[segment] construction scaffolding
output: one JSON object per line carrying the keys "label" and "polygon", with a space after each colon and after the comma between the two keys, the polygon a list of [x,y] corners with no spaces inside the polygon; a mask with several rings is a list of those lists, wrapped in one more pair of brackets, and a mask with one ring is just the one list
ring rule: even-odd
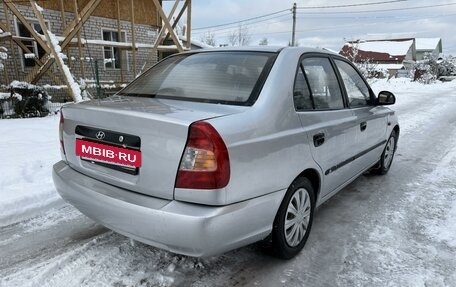
{"label": "construction scaffolding", "polygon": [[[104,78],[104,82],[124,84],[134,79],[137,75],[156,62],[160,51],[182,52],[191,48],[191,0],[175,0],[171,10],[167,15],[163,9],[161,0],[78,0],[70,1],[58,0],[36,1],[17,1],[3,0],[4,17],[0,21],[0,45],[8,44],[8,53],[11,61],[5,63],[13,66],[4,71],[5,86],[14,79],[34,84],[41,84],[67,87],[66,92],[75,101],[81,100],[80,91],[77,90],[75,75],[82,79],[87,79],[93,68],[93,60],[103,60],[103,71],[107,74]],[[185,35],[177,35],[176,28],[184,13],[186,13]],[[110,77],[115,78],[114,82]]]}

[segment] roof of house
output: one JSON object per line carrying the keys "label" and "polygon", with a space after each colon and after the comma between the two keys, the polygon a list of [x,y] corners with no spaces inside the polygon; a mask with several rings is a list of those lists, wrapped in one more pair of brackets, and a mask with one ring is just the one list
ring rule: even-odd
{"label": "roof of house", "polygon": [[415,42],[416,47],[416,50],[434,50],[437,46],[439,43],[441,39],[439,38],[416,38],[416,44]]}
{"label": "roof of house", "polygon": [[413,44],[414,39],[402,39],[380,40],[374,40],[355,42],[351,42],[345,43],[344,47],[341,49],[340,54],[348,57],[353,56],[353,48],[358,49],[355,61],[366,60],[389,62],[400,62],[404,60],[410,48]]}
{"label": "roof of house", "polygon": [[370,41],[362,42],[358,44],[358,50],[369,52],[382,53],[386,53],[392,56],[399,56],[406,55],[410,48],[413,43],[413,40],[400,41],[388,40],[383,41]]}

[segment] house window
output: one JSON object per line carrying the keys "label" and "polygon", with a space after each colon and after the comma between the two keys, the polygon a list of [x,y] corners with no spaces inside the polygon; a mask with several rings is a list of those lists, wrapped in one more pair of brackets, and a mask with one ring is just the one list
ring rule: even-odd
{"label": "house window", "polygon": [[[120,69],[122,64],[121,57],[121,51],[119,47],[108,46],[104,46],[103,48],[104,56],[104,64],[105,68],[118,69]],[[109,30],[103,30],[103,40],[105,41],[118,42],[124,42],[126,37],[125,32],[121,32],[121,35],[122,39],[118,37],[120,36],[119,35],[117,31]]]}
{"label": "house window", "polygon": [[[35,41],[31,39],[25,39],[21,41],[30,51],[32,53],[38,58],[42,58],[46,53],[44,49]],[[33,56],[30,56],[28,52],[22,49],[21,48],[23,66],[28,67],[32,67],[36,65],[35,61]],[[17,30],[17,34],[21,37],[29,38],[33,38],[31,34],[27,29],[21,22],[17,21],[16,24]],[[40,25],[36,20],[28,20],[30,24],[39,34],[44,35]],[[49,27],[49,23],[45,24]]]}

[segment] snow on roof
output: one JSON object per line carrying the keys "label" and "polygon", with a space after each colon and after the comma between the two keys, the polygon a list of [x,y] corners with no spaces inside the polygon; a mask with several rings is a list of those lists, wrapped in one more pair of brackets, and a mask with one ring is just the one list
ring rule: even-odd
{"label": "snow on roof", "polygon": [[358,49],[364,51],[368,52],[385,53],[394,56],[406,55],[413,43],[413,40],[408,40],[404,41],[371,41],[361,42],[353,45],[358,45]]}
{"label": "snow on roof", "polygon": [[375,67],[379,69],[398,70],[404,67],[403,64],[376,64]]}
{"label": "snow on roof", "polygon": [[[214,47],[205,43],[204,42],[193,39],[191,39],[190,43],[196,46],[198,46],[202,48],[214,48]],[[181,35],[179,36],[178,36],[181,41],[186,41],[186,37]]]}
{"label": "snow on roof", "polygon": [[416,43],[415,43],[417,51],[418,50],[434,50],[437,46],[439,42],[442,39],[438,38],[416,38]]}

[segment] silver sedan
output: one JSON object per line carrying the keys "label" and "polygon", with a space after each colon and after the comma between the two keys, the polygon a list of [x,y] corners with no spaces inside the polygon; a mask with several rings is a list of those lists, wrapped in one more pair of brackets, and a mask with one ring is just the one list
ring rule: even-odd
{"label": "silver sedan", "polygon": [[376,96],[356,68],[345,58],[323,50],[300,48],[249,48],[217,49],[176,54],[161,61],[114,96],[65,106],[61,111],[60,132],[62,160],[54,165],[53,176],[56,187],[61,196],[89,217],[115,231],[145,243],[177,253],[193,256],[205,256],[220,253],[266,239],[278,257],[291,258],[302,249],[310,233],[315,209],[365,171],[384,175],[390,168],[397,145],[399,126],[395,112],[384,106],[394,104],[395,96],[385,90]]}

